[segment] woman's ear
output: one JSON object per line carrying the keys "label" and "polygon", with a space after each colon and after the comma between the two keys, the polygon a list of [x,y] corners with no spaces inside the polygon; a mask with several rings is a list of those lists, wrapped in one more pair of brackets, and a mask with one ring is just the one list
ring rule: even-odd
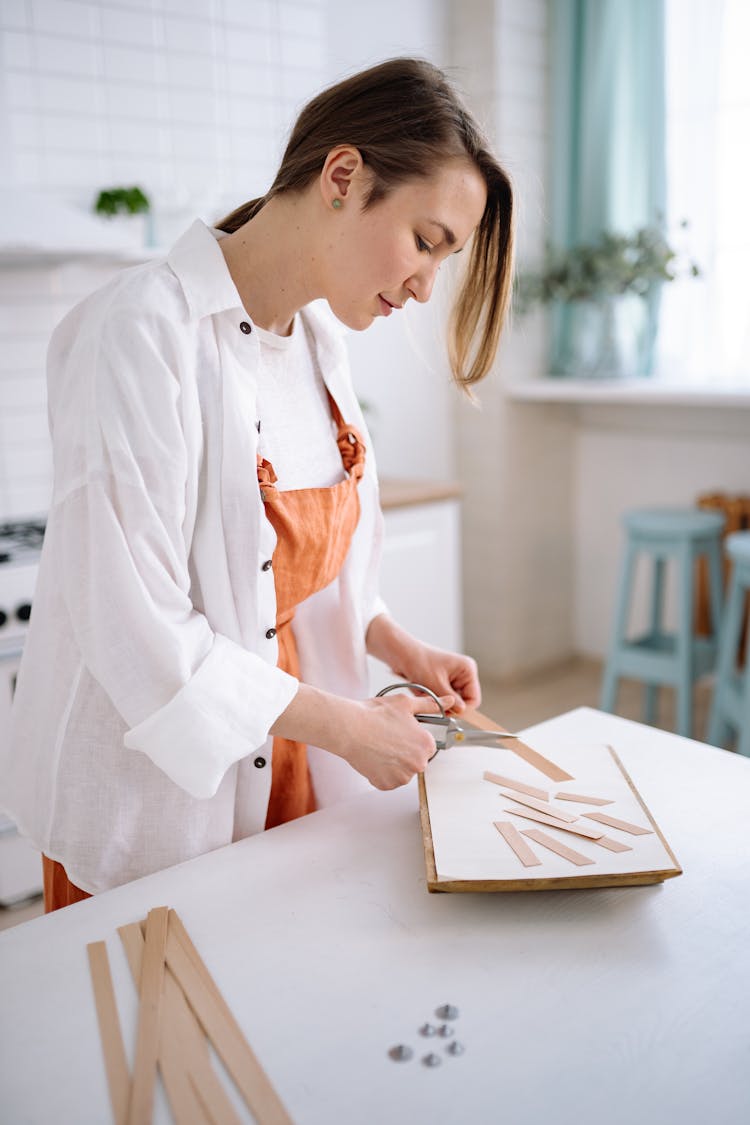
{"label": "woman's ear", "polygon": [[347,199],[351,197],[353,185],[363,176],[364,164],[360,151],[355,147],[341,145],[330,151],[324,164],[320,179],[321,191],[327,208],[337,208],[344,205]]}

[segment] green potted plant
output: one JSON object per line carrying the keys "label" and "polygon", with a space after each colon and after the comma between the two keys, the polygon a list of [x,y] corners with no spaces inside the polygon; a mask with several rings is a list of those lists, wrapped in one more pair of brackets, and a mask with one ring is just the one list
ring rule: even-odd
{"label": "green potted plant", "polygon": [[101,190],[98,194],[93,207],[94,212],[110,223],[116,222],[121,226],[127,241],[140,247],[146,245],[148,217],[151,210],[150,200],[140,187],[135,185],[131,187],[119,186]]}
{"label": "green potted plant", "polygon": [[548,251],[543,270],[521,274],[516,282],[515,307],[522,316],[537,305],[553,306],[562,342],[562,373],[588,375],[642,374],[647,341],[654,325],[650,307],[661,286],[680,276],[699,276],[700,271],[695,262],[685,260],[670,244],[660,226],[645,226],[628,235],[605,230],[594,243],[576,245],[565,252]]}

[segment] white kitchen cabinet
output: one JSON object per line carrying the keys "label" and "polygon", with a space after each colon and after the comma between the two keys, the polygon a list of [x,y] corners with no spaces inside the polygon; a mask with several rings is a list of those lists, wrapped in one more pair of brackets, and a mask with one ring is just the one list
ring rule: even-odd
{"label": "white kitchen cabinet", "polygon": [[[407,486],[402,483],[384,481],[381,487],[385,520],[386,536],[381,569],[380,591],[392,615],[406,629],[428,643],[456,651],[462,648],[461,577],[460,566],[460,504],[457,487],[448,484],[431,486],[419,481]],[[370,658],[370,686],[373,694],[395,679],[393,672],[380,662]]]}

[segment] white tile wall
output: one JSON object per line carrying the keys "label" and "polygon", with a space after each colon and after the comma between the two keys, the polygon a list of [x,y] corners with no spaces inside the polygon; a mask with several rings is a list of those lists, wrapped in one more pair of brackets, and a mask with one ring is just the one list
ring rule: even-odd
{"label": "white tile wall", "polygon": [[[0,7],[0,141],[7,159],[4,186],[40,191],[88,209],[101,187],[138,182],[151,196],[156,209],[157,240],[159,217],[176,206],[210,220],[266,189],[274,174],[287,131],[300,105],[324,84],[326,0],[2,0]],[[114,267],[9,268],[0,265],[0,520],[45,512],[51,487],[43,361],[50,331],[71,305],[104,281]]]}

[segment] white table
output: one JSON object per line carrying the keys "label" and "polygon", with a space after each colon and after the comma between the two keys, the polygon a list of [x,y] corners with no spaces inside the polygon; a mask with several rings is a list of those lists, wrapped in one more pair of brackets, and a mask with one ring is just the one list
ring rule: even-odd
{"label": "white table", "polygon": [[[579,709],[530,729],[529,740],[545,754],[567,737],[612,742],[684,868],[684,875],[653,887],[483,895],[427,895],[415,787],[365,796],[0,934],[1,1039],[0,1052],[0,1116],[5,1123],[103,1124],[111,1120],[86,958],[86,942],[107,938],[124,1032],[133,1042],[136,1002],[115,929],[163,903],[175,907],[298,1125],[377,1125],[508,1122],[514,1125],[748,1125],[750,1103],[750,760],[588,709]],[[416,1029],[445,1001],[461,1008],[456,1030],[467,1051],[431,1071],[418,1061],[436,1041],[420,1039]],[[401,1041],[418,1048],[413,1061],[395,1064],[386,1049]],[[164,1102],[158,1101],[156,1121],[170,1120]]]}

